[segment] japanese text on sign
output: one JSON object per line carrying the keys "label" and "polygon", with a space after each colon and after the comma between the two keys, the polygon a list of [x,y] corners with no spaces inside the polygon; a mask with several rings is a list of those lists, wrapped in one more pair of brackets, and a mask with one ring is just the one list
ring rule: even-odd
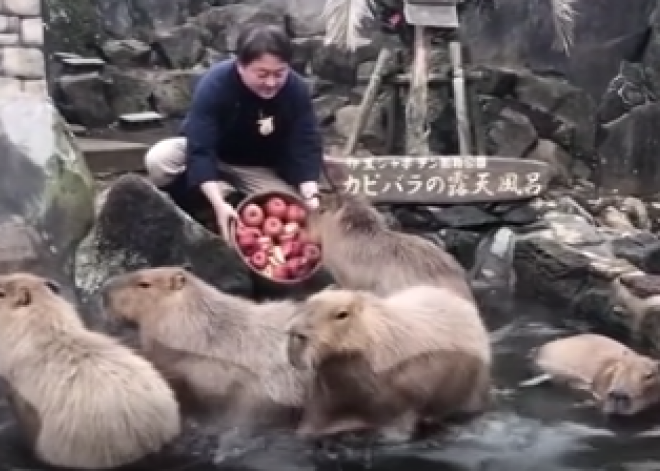
{"label": "japanese text on sign", "polygon": [[[376,197],[386,193],[391,196],[411,197],[417,194],[434,195],[463,198],[473,196],[491,197],[496,200],[498,196],[532,197],[540,194],[544,189],[540,171],[529,171],[524,173],[512,171],[488,171],[485,158],[458,157],[442,159],[407,159],[380,161],[369,159],[349,159],[346,163],[351,170],[361,169],[361,172],[350,172],[344,183],[345,191],[352,194],[362,194],[368,197]],[[450,171],[428,173],[434,169]]]}

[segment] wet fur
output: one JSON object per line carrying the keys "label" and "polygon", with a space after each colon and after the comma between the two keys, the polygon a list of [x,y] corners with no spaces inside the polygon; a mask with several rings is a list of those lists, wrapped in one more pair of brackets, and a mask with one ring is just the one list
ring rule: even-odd
{"label": "wet fur", "polygon": [[[381,432],[387,438],[408,440],[421,424],[441,424],[448,420],[470,417],[483,411],[490,402],[491,352],[488,336],[475,304],[457,296],[451,289],[417,285],[383,299],[370,293],[344,290],[327,290],[310,297],[301,307],[290,331],[289,356],[293,366],[315,370],[314,381],[299,430],[302,436],[320,437],[337,433],[361,431]],[[338,313],[346,313],[346,319],[337,319]]]}
{"label": "wet fur", "polygon": [[[563,384],[573,389],[587,392],[593,396],[603,412],[609,414],[634,415],[660,401],[660,372],[657,361],[636,353],[624,345],[612,339],[597,334],[582,334],[548,342],[540,347],[535,354],[534,360],[535,368],[549,375],[555,383]],[[631,406],[625,411],[614,411],[608,399],[608,394],[613,391],[625,392],[631,399]]]}
{"label": "wet fur", "polygon": [[447,288],[469,300],[474,300],[464,268],[448,252],[429,241],[417,236],[391,230],[382,215],[363,198],[350,195],[330,194],[323,196],[321,210],[310,217],[310,236],[322,245],[324,265],[342,288],[368,291],[382,295],[388,295],[400,289],[421,284],[427,284]]}
{"label": "wet fur", "polygon": [[20,274],[0,276],[0,374],[7,383],[9,403],[29,443],[38,457],[49,464],[69,468],[112,468],[131,463],[159,450],[179,434],[181,425],[179,408],[172,391],[165,381],[147,361],[107,336],[86,329],[72,306],[59,295],[57,285],[50,281],[32,275]]}
{"label": "wet fur", "polygon": [[291,301],[271,302],[260,304],[221,292],[183,268],[167,267],[140,270],[111,279],[105,289],[105,302],[109,315],[139,325],[141,350],[163,373],[174,387],[187,412],[212,412],[224,414],[226,421],[233,420],[247,424],[261,418],[264,424],[288,424],[297,419],[304,396],[304,386],[310,375],[295,370],[289,365],[286,355],[286,326],[293,316],[295,306]]}

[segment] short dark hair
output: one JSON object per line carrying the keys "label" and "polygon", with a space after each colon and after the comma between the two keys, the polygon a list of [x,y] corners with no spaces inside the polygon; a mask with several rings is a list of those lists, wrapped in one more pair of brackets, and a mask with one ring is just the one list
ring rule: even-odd
{"label": "short dark hair", "polygon": [[265,54],[269,54],[277,57],[284,62],[289,63],[292,61],[293,53],[293,48],[292,41],[286,33],[284,29],[272,24],[248,24],[243,27],[239,33],[236,44],[236,55],[238,60],[241,64],[246,65],[258,59]]}

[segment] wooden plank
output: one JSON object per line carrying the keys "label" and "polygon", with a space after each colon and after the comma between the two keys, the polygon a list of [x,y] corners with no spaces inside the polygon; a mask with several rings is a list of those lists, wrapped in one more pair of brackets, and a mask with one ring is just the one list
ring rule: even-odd
{"label": "wooden plank", "polygon": [[515,158],[476,156],[427,156],[417,157],[395,156],[379,156],[363,158],[347,157],[349,158],[326,157],[328,176],[347,193],[368,196],[374,203],[449,204],[461,204],[483,202],[496,202],[528,199],[542,194],[547,188],[550,178],[551,167],[542,162]]}
{"label": "wooden plank", "polygon": [[[403,73],[392,76],[385,76],[382,81],[384,85],[395,85],[402,86],[409,85],[411,80],[411,74],[407,73]],[[429,73],[427,81],[429,85],[446,85],[451,83],[452,77],[446,74]],[[478,81],[483,79],[485,75],[482,71],[474,70],[467,70],[465,73],[465,79],[469,81]],[[370,80],[370,76],[358,76],[357,81],[358,84],[367,84]]]}
{"label": "wooden plank", "polygon": [[411,83],[405,110],[405,150],[408,155],[420,156],[430,154],[428,139],[430,130],[428,124],[428,89],[429,55],[431,51],[430,38],[423,26],[414,26],[413,62],[411,68]]}
{"label": "wooden plank", "polygon": [[119,121],[124,121],[128,123],[132,123],[150,121],[160,121],[164,119],[164,116],[159,113],[151,111],[142,112],[125,114],[119,116]]}

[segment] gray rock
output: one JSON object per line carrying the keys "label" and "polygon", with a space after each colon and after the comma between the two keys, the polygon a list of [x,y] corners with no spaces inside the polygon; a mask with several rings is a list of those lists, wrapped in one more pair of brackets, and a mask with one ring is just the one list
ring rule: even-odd
{"label": "gray rock", "polygon": [[152,110],[151,102],[153,95],[153,85],[150,72],[137,69],[123,70],[115,68],[109,68],[107,75],[110,81],[109,88],[109,102],[115,116]]}
{"label": "gray rock", "polygon": [[628,261],[640,269],[650,274],[660,274],[660,239],[656,236],[646,231],[635,234],[618,238],[610,242],[612,248],[612,252],[618,257]]}
{"label": "gray rock", "polygon": [[[205,229],[177,207],[170,199],[141,177],[129,174],[119,178],[108,190],[101,204],[93,230],[80,246],[76,254],[75,278],[84,302],[91,306],[99,288],[110,276],[139,268],[188,264],[196,274],[223,291],[242,296],[252,296],[254,292],[248,269],[239,259],[234,250],[230,248],[219,238]],[[91,321],[97,325],[103,325],[103,319],[97,318]]]}
{"label": "gray rock", "polygon": [[191,70],[154,71],[151,76],[153,90],[153,94],[156,111],[168,117],[183,117],[187,111],[192,97],[192,93],[199,78],[204,73],[204,69],[195,69]]}
{"label": "gray rock", "polygon": [[64,121],[51,102],[34,97],[24,96],[19,98],[5,98],[0,103],[0,144],[4,157],[4,167],[0,179],[0,271],[5,272],[19,270],[30,271],[53,278],[60,282],[73,301],[73,268],[75,248],[88,232],[93,222],[93,181],[85,161]]}
{"label": "gray rock", "polygon": [[[596,105],[594,101],[586,92],[567,82],[556,78],[542,77],[529,73],[520,73],[517,78],[515,89],[516,101],[528,108],[528,115],[538,131],[541,137],[549,138],[569,149],[574,156],[590,157],[595,149],[595,123]],[[557,127],[554,131],[549,129],[544,130],[543,126],[548,119],[556,122]]]}
{"label": "gray rock", "polygon": [[489,122],[487,126],[486,135],[488,142],[488,154],[493,155],[509,157],[522,157],[532,149],[536,143],[538,136],[536,130],[527,116],[508,107],[502,105],[502,101],[491,99],[486,107],[485,113]]}
{"label": "gray rock", "polygon": [[642,65],[623,61],[616,76],[611,80],[605,93],[602,98],[598,108],[598,120],[603,123],[608,123],[617,119],[636,107],[650,102],[655,100],[655,95],[652,90],[652,85],[647,76],[647,72]]}
{"label": "gray rock", "polygon": [[[548,71],[567,76],[571,83],[584,90],[593,98],[601,98],[611,78],[617,73],[621,60],[638,57],[646,45],[649,29],[649,14],[656,4],[656,0],[639,0],[633,4],[627,0],[612,0],[580,3],[577,7],[574,44],[568,56],[562,52],[553,48],[552,44],[556,36],[549,1],[537,1],[532,4],[510,0],[498,0],[491,9],[483,8],[483,2],[469,2],[462,17],[462,29],[473,63],[501,64],[513,69],[524,68],[540,71]],[[660,56],[657,52],[647,59],[649,69],[660,71],[658,60]]]}
{"label": "gray rock", "polygon": [[170,69],[184,69],[189,68],[197,64],[202,58],[205,52],[203,41],[203,31],[198,25],[192,24],[186,24],[164,31],[158,32],[154,41],[154,47],[161,57],[162,62]]}
{"label": "gray rock", "polygon": [[189,0],[99,0],[96,4],[97,16],[100,20],[104,32],[110,36],[118,39],[133,38],[147,41],[153,36],[154,32],[170,28],[182,23],[185,18],[190,15]]}
{"label": "gray rock", "polygon": [[660,163],[657,158],[658,138],[658,131],[660,124],[660,106],[657,102],[636,107],[629,113],[605,127],[605,138],[599,147],[599,152],[601,160],[600,183],[603,188],[614,190],[622,194],[633,194],[639,196],[650,195],[657,192],[657,188],[660,184]]}
{"label": "gray rock", "polygon": [[532,151],[527,156],[527,158],[544,162],[550,166],[551,170],[550,185],[560,185],[569,186],[572,180],[571,169],[572,160],[570,155],[558,145],[554,142],[544,139],[539,139]]}
{"label": "gray rock", "polygon": [[149,44],[135,39],[113,39],[104,42],[101,47],[104,56],[107,62],[113,65],[121,67],[128,67],[145,66],[149,64],[151,56],[152,50]]}
{"label": "gray rock", "polygon": [[[325,4],[325,0],[286,0],[286,13],[288,18],[290,18],[290,26],[293,34],[297,37],[306,37],[325,34],[325,22],[322,16],[323,9]],[[281,0],[270,0],[270,3],[281,3]]]}
{"label": "gray rock", "polygon": [[341,108],[348,104],[349,98],[345,96],[334,94],[325,94],[314,99],[313,103],[316,114],[318,120],[323,126],[328,125],[334,122],[336,114]]}
{"label": "gray rock", "polygon": [[109,81],[97,72],[78,75],[66,75],[58,78],[55,83],[55,97],[58,103],[67,109],[67,117],[75,123],[92,128],[106,126],[114,122],[116,117],[109,103]]}
{"label": "gray rock", "polygon": [[[358,141],[366,146],[366,148],[375,153],[382,153],[386,140],[386,134],[382,117],[383,109],[382,104],[374,104],[374,105]],[[338,136],[345,139],[351,135],[356,126],[360,108],[359,105],[347,105],[336,110],[334,123],[333,127]]]}
{"label": "gray rock", "polygon": [[269,4],[259,5],[252,5],[244,3],[213,7],[203,12],[195,18],[195,22],[209,32],[210,41],[208,45],[221,52],[233,51],[240,27],[249,23],[262,23],[275,24],[285,27],[285,12],[281,9]]}

